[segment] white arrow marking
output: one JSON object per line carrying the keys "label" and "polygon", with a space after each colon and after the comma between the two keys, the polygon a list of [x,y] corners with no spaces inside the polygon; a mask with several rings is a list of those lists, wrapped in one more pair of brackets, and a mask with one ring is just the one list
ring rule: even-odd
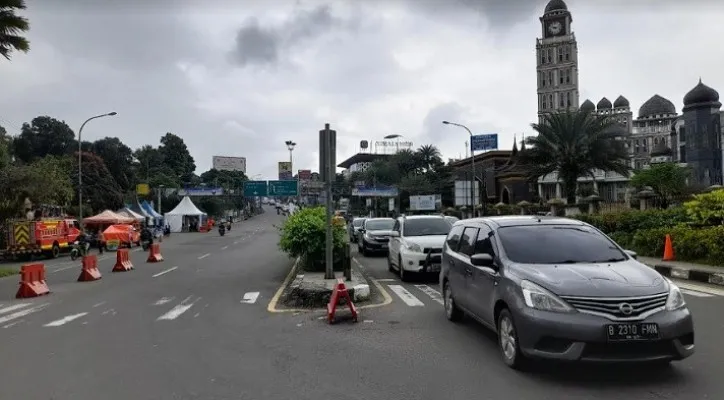
{"label": "white arrow marking", "polygon": [[44,327],[56,327],[61,326],[76,319],[80,318],[88,314],[87,312],[84,312],[76,314],[67,316],[55,321],[53,321],[44,325]]}
{"label": "white arrow marking", "polygon": [[243,300],[241,300],[241,303],[252,304],[254,304],[257,300],[260,294],[260,292],[248,292],[244,294]]}

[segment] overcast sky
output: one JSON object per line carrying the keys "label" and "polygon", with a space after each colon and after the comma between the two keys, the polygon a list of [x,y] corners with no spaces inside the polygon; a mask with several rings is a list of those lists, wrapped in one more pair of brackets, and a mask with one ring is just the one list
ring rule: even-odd
{"label": "overcast sky", "polygon": [[[31,53],[15,55],[11,63],[0,60],[0,124],[15,134],[22,123],[42,114],[65,120],[75,130],[90,115],[117,110],[117,117],[94,121],[84,129],[85,141],[115,135],[132,147],[155,144],[167,130],[183,137],[202,172],[210,167],[212,155],[247,156],[247,174],[275,178],[278,161],[289,159],[284,140],[297,141],[294,169],[318,169],[318,132],[327,121],[338,131],[338,162],[357,152],[360,140],[378,140],[389,134],[401,134],[417,146],[430,143],[438,146],[446,157],[464,156],[466,132],[439,123],[445,119],[466,124],[476,133],[500,133],[500,148],[511,148],[514,135],[530,134],[530,122],[536,121],[535,39],[541,34],[539,19],[547,0],[336,0],[332,1],[238,0],[28,0]],[[679,111],[684,94],[702,78],[710,87],[724,91],[724,51],[720,50],[724,33],[724,1],[619,0],[595,1],[569,0],[574,30],[579,43],[581,99],[626,96],[636,112],[644,100],[657,93],[673,101]]]}

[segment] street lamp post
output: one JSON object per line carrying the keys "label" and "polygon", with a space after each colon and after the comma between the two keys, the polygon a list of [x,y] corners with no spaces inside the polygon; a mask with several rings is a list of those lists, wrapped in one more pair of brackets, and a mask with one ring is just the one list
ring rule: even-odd
{"label": "street lamp post", "polygon": [[[476,181],[475,172],[475,167],[473,145],[473,134],[471,130],[467,126],[460,124],[448,121],[442,121],[443,124],[456,126],[462,128],[467,131],[470,137],[470,143],[471,165],[472,176],[471,191],[471,201],[472,215],[474,218],[476,214],[475,207],[475,185]],[[485,197],[487,198],[487,192]],[[486,199],[483,200],[486,201]],[[484,208],[484,202],[483,205]]]}
{"label": "street lamp post", "polygon": [[104,117],[113,116],[117,115],[116,111],[108,113],[94,116],[89,118],[85,121],[83,123],[79,129],[78,134],[78,187],[79,211],[78,222],[82,224],[83,215],[82,204],[82,132],[86,124],[92,120]]}
{"label": "street lamp post", "polygon": [[291,165],[290,166],[292,169],[292,176],[293,174],[293,151],[296,145],[297,145],[294,141],[288,140],[285,143],[289,152],[290,156],[290,158],[289,160]]}

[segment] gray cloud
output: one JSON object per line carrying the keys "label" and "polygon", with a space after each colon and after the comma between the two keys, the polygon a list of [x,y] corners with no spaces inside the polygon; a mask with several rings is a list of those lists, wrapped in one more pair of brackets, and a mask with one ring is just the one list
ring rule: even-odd
{"label": "gray cloud", "polygon": [[282,58],[282,53],[307,41],[321,36],[337,27],[351,26],[348,21],[333,16],[330,7],[326,5],[320,5],[310,10],[295,8],[291,16],[282,24],[264,27],[260,25],[257,18],[251,17],[239,29],[236,35],[235,46],[231,54],[232,61],[241,66],[274,64]]}

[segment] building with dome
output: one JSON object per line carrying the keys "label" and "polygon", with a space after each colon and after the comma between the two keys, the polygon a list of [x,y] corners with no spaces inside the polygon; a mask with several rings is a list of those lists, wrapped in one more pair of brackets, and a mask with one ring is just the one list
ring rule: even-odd
{"label": "building with dome", "polygon": [[547,113],[578,109],[579,104],[578,59],[578,51],[576,38],[572,30],[572,16],[563,0],[550,0],[540,18],[541,26],[541,38],[537,39],[536,46],[537,68],[537,89],[539,122],[542,122],[543,115]]}
{"label": "building with dome", "polygon": [[704,84],[700,79],[697,85],[684,96],[683,101],[682,115],[676,119],[670,132],[670,140],[668,149],[674,160],[691,168],[691,174],[689,183],[696,186],[705,187],[724,184],[723,146],[724,136],[723,124],[724,120],[724,113],[721,109],[722,104],[719,100],[719,92]]}

